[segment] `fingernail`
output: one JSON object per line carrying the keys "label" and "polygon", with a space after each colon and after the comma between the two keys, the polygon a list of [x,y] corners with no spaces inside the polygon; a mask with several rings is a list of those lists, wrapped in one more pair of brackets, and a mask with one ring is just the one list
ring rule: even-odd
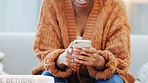
{"label": "fingernail", "polygon": [[72,49],[75,51],[77,51],[77,49],[75,48]]}
{"label": "fingernail", "polygon": [[77,61],[77,59],[74,59],[74,61]]}
{"label": "fingernail", "polygon": [[82,48],[82,50],[86,50],[86,48]]}
{"label": "fingernail", "polygon": [[77,56],[73,54],[72,54],[72,56]]}
{"label": "fingernail", "polygon": [[72,51],[72,49],[69,49],[70,54]]}

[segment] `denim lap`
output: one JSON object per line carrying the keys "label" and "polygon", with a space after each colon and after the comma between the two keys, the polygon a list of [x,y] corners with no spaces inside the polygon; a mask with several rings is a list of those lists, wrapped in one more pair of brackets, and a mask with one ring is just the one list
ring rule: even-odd
{"label": "denim lap", "polygon": [[124,83],[122,79],[119,75],[115,74],[114,74],[107,80],[95,80],[95,82],[93,83]]}
{"label": "denim lap", "polygon": [[55,77],[47,71],[43,72],[41,75],[47,76],[51,76],[54,77],[55,83],[68,83],[68,80],[65,78],[57,78]]}
{"label": "denim lap", "polygon": [[[124,83],[122,79],[119,75],[115,74],[114,74],[107,80],[95,80],[94,83]],[[55,83],[68,83],[68,80],[65,78],[57,78],[55,77],[47,71],[43,72],[41,75],[47,76],[51,76],[54,77],[55,81]]]}

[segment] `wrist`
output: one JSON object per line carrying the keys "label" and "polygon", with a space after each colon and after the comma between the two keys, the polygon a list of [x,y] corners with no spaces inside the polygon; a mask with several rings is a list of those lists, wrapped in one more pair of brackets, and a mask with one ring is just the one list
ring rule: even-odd
{"label": "wrist", "polygon": [[63,59],[62,61],[63,54],[62,56],[63,53],[60,55],[59,56],[57,59],[56,64],[58,69],[63,70],[65,69],[66,65],[65,66]]}
{"label": "wrist", "polygon": [[104,70],[105,68],[105,62],[106,64],[104,57],[99,55],[100,60],[99,61],[95,67],[97,70]]}
{"label": "wrist", "polygon": [[59,56],[57,60],[57,63],[60,65],[65,65],[63,59],[63,55],[64,57],[65,52],[60,55]]}

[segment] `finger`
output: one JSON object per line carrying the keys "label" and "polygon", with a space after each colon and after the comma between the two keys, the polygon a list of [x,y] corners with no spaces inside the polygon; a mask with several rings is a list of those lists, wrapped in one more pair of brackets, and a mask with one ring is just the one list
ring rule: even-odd
{"label": "finger", "polygon": [[67,52],[66,58],[69,59],[75,58],[75,56],[71,56],[73,55]]}
{"label": "finger", "polygon": [[72,48],[68,48],[67,52],[71,54],[72,54],[73,50]]}
{"label": "finger", "polygon": [[98,52],[97,51],[95,48],[91,47],[89,48],[82,48],[82,50],[92,53]]}
{"label": "finger", "polygon": [[86,56],[80,55],[75,55],[76,57],[76,59],[87,61],[90,61],[91,59],[91,58]]}
{"label": "finger", "polygon": [[66,61],[66,65],[69,66],[74,66],[78,64],[73,60],[75,59],[67,59]]}
{"label": "finger", "polygon": [[74,58],[69,58],[71,59],[67,59],[66,62],[69,63],[74,63]]}
{"label": "finger", "polygon": [[71,42],[66,50],[67,52],[68,49],[73,47],[73,42]]}
{"label": "finger", "polygon": [[80,60],[78,59],[74,59],[76,63],[79,63],[80,64],[92,66],[93,64],[87,61]]}
{"label": "finger", "polygon": [[93,53],[88,52],[83,50],[81,50],[80,54],[83,55],[81,54],[86,55],[89,57],[91,57]]}
{"label": "finger", "polygon": [[73,46],[73,42],[71,42],[69,46],[71,49]]}
{"label": "finger", "polygon": [[80,53],[75,51],[71,48],[70,47],[67,51],[67,54],[71,54],[72,56],[72,54],[79,55]]}
{"label": "finger", "polygon": [[91,47],[83,47],[82,50],[88,51],[90,48]]}
{"label": "finger", "polygon": [[82,50],[79,48],[74,48],[72,49],[76,52],[80,52]]}
{"label": "finger", "polygon": [[72,54],[79,55],[81,53],[79,52],[73,51]]}

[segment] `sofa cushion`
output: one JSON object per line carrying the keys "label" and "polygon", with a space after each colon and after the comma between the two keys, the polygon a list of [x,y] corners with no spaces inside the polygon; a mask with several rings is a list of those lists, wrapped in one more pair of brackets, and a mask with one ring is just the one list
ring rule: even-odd
{"label": "sofa cushion", "polygon": [[131,64],[129,70],[129,72],[135,76],[135,78],[138,72],[144,63],[145,64],[147,61],[148,63],[148,35],[131,35]]}
{"label": "sofa cushion", "polygon": [[3,60],[2,61],[2,62],[4,66],[4,71],[10,74],[30,74],[31,70],[36,66],[38,62],[35,56],[34,57],[33,48],[34,35],[36,34],[33,33],[0,33],[0,51],[6,54],[5,55],[5,56]]}

